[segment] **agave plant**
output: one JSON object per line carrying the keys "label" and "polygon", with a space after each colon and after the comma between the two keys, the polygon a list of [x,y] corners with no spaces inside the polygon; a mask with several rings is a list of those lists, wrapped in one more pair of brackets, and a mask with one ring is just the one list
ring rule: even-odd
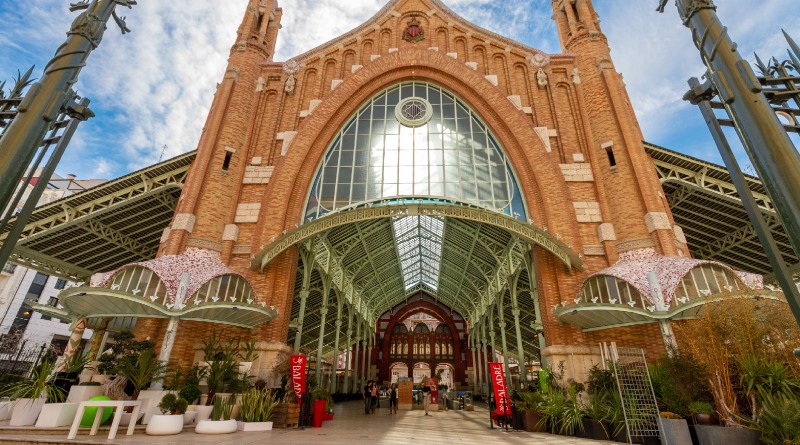
{"label": "agave plant", "polygon": [[23,378],[7,386],[4,390],[4,395],[14,399],[28,398],[31,399],[37,399],[41,397],[46,397],[48,401],[55,402],[63,402],[66,395],[65,391],[61,388],[53,384],[53,378],[55,365],[50,359],[44,359],[42,363],[31,371],[30,377]]}

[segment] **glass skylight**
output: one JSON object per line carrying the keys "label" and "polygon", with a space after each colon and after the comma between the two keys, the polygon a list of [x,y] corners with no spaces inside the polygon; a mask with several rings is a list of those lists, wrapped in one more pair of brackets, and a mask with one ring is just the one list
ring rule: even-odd
{"label": "glass skylight", "polygon": [[442,251],[444,224],[443,218],[427,216],[409,216],[407,217],[397,217],[392,220],[395,241],[398,249],[399,259],[403,271],[404,283],[407,291],[418,284],[423,284],[435,292],[438,288],[438,283]]}

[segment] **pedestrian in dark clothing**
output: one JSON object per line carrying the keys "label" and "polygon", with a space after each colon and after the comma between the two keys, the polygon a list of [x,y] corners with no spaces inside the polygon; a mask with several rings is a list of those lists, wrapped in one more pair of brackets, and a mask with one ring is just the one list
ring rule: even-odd
{"label": "pedestrian in dark clothing", "polygon": [[371,392],[372,382],[370,379],[364,387],[363,392],[364,402],[365,414],[371,414]]}
{"label": "pedestrian in dark clothing", "polygon": [[397,384],[392,384],[389,393],[389,400],[390,414],[397,414],[398,406],[398,399]]}

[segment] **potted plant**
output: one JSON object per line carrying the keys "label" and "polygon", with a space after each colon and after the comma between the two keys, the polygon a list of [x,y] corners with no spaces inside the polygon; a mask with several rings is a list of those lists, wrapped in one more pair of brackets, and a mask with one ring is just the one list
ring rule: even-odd
{"label": "potted plant", "polygon": [[237,429],[240,431],[267,431],[272,429],[273,422],[271,420],[273,412],[279,401],[271,390],[261,390],[253,388],[242,394],[240,414],[241,421],[237,422]]}
{"label": "potted plant", "polygon": [[66,394],[62,388],[55,385],[52,378],[54,371],[54,364],[49,358],[45,358],[42,363],[31,371],[30,377],[23,377],[7,386],[4,391],[5,395],[15,400],[13,411],[9,426],[25,426],[34,425],[46,401],[57,403],[63,402]]}
{"label": "potted plant", "polygon": [[751,424],[761,433],[760,440],[767,445],[773,445],[800,444],[800,395],[791,395],[781,394],[779,395],[766,395],[761,402],[762,408],[758,421]]}
{"label": "potted plant", "polygon": [[180,398],[173,394],[166,394],[162,399],[158,406],[162,414],[153,415],[147,425],[145,433],[149,435],[173,435],[182,432],[184,424],[184,419],[183,415],[186,411],[188,403],[184,398]]}
{"label": "potted plant", "polygon": [[201,434],[226,434],[235,432],[237,429],[237,422],[232,419],[233,400],[229,397],[217,396],[214,400],[213,408],[211,418],[198,421],[195,428],[195,432]]}
{"label": "potted plant", "polygon": [[525,391],[517,393],[519,399],[516,403],[518,409],[522,414],[522,422],[524,430],[530,432],[547,432],[546,428],[542,421],[542,417],[541,410],[544,403],[544,398],[541,392],[529,392]]}
{"label": "potted plant", "polygon": [[684,417],[679,414],[670,412],[661,412],[659,415],[659,429],[663,438],[667,444],[689,444],[693,442],[689,430],[688,425]]}
{"label": "potted plant", "polygon": [[688,408],[691,417],[695,425],[713,425],[713,420],[714,408],[709,402],[703,401],[695,401],[690,404]]}
{"label": "potted plant", "polygon": [[314,400],[313,417],[313,427],[321,427],[325,416],[326,411],[330,408],[332,411],[333,405],[333,400],[329,392],[323,388],[315,388],[311,393],[312,400]]}
{"label": "potted plant", "polygon": [[118,375],[126,379],[133,387],[132,399],[136,399],[141,391],[147,387],[154,380],[161,378],[166,372],[167,368],[166,364],[160,361],[154,352],[150,351],[144,351],[134,360],[128,360],[120,361],[115,368]]}

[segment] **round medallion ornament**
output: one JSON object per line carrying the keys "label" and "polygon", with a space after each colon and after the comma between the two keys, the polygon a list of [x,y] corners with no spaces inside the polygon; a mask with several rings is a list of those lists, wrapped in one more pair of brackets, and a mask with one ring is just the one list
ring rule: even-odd
{"label": "round medallion ornament", "polygon": [[404,126],[413,128],[425,125],[432,117],[433,113],[433,109],[430,103],[425,99],[417,97],[411,97],[403,100],[395,107],[395,115],[398,121]]}

